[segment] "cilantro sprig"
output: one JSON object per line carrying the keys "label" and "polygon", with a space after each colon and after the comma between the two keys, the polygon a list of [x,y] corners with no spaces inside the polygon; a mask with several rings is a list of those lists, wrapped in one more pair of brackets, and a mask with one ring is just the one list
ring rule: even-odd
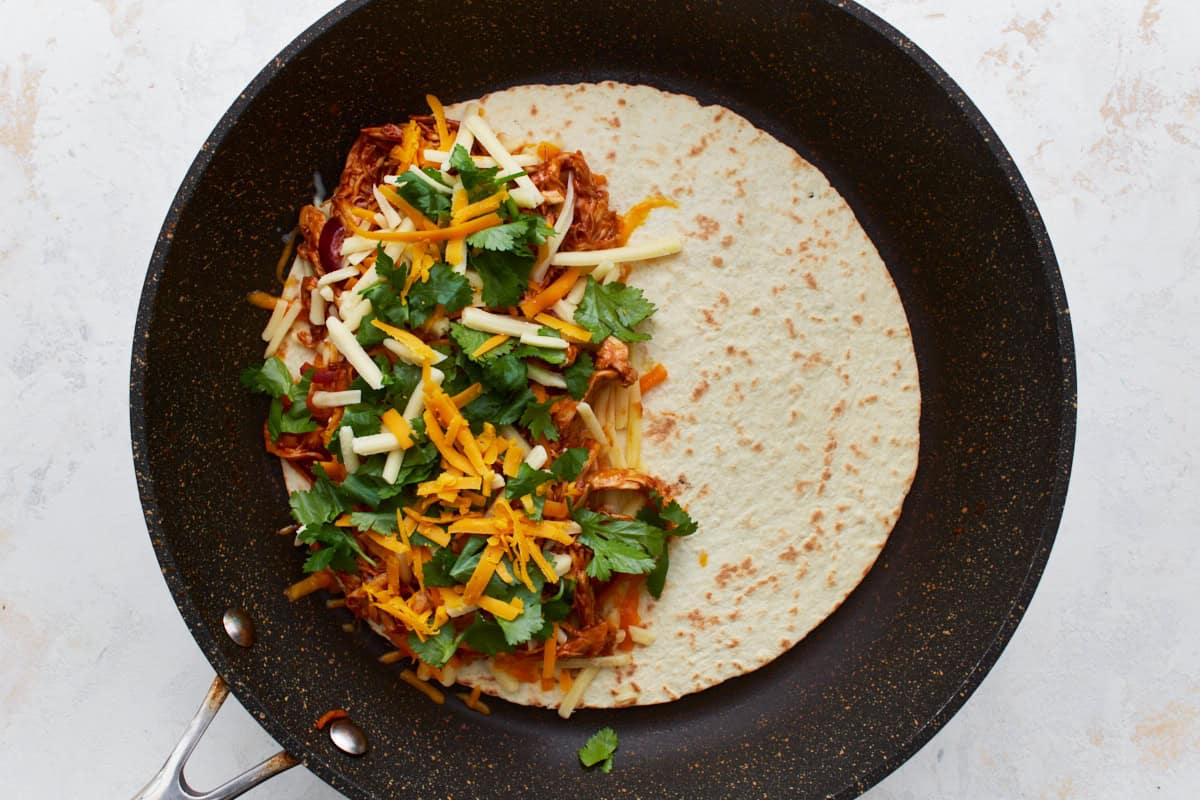
{"label": "cilantro sprig", "polygon": [[602,285],[589,275],[584,294],[574,316],[575,321],[593,334],[593,341],[598,342],[611,335],[625,342],[645,341],[651,338],[647,333],[635,331],[635,327],[653,314],[657,308],[643,296],[641,289],[617,282]]}
{"label": "cilantro sprig", "polygon": [[[293,384],[291,375],[284,361],[276,356],[266,359],[260,367],[248,367],[240,373],[241,384],[254,392],[267,395],[272,398],[267,420],[268,433],[273,441],[277,441],[282,433],[300,434],[317,430],[318,426],[312,418],[306,402],[311,380],[311,374],[302,375],[300,380]],[[284,407],[285,399],[287,404],[286,411]]]}
{"label": "cilantro sprig", "polygon": [[599,765],[602,772],[608,773],[612,771],[614,754],[618,746],[618,736],[611,727],[605,727],[594,733],[578,751],[579,759],[583,766],[588,768]]}

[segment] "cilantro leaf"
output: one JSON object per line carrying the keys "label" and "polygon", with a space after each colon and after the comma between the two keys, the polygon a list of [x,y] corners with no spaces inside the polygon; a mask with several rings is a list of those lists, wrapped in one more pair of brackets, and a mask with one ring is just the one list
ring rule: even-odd
{"label": "cilantro leaf", "polygon": [[551,465],[550,470],[554,477],[562,481],[573,481],[578,478],[590,455],[588,448],[571,448],[564,451]]}
{"label": "cilantro leaf", "polygon": [[463,637],[466,644],[474,650],[489,655],[495,655],[501,652],[513,652],[513,647],[508,645],[503,631],[497,622],[485,619],[478,615],[476,621],[463,632]]}
{"label": "cilantro leaf", "polygon": [[467,191],[469,200],[473,202],[494,193],[498,183],[503,186],[503,182],[498,182],[496,177],[499,172],[497,167],[485,168],[477,167],[466,149],[456,144],[450,155],[449,162],[451,168],[457,171],[464,187]]}
{"label": "cilantro leaf", "polygon": [[514,393],[527,386],[527,370],[524,362],[512,355],[508,355],[495,360],[484,367],[482,382],[489,387],[507,393]]}
{"label": "cilantro leaf", "polygon": [[549,408],[554,404],[555,400],[548,400],[542,403],[533,402],[526,406],[520,418],[520,423],[527,427],[533,437],[538,438],[544,438],[550,441],[557,441],[559,434],[557,429],[549,412]]}
{"label": "cilantro leaf", "polygon": [[[302,544],[320,543],[323,549],[310,554],[303,567],[305,572],[313,572],[330,567],[343,572],[355,572],[358,568],[356,557],[360,557],[372,565],[376,563],[364,553],[353,534],[346,529],[329,524],[307,525],[297,533],[297,541]],[[328,555],[320,555],[328,550]]]}
{"label": "cilantro leaf", "polygon": [[521,463],[517,476],[509,479],[505,486],[505,495],[508,500],[518,499],[527,495],[535,495],[538,487],[545,483],[554,479],[554,473],[545,470],[533,469],[528,463]]}
{"label": "cilantro leaf", "polygon": [[483,283],[482,298],[485,304],[490,307],[505,307],[518,305],[528,285],[529,276],[536,258],[532,252],[528,253],[500,252],[477,249],[468,253],[468,265],[479,273]]}
{"label": "cilantro leaf", "polygon": [[485,547],[485,538],[480,536],[473,536],[468,539],[467,543],[449,570],[450,578],[459,583],[467,583],[479,562]]}
{"label": "cilantro leaf", "polygon": [[[396,190],[403,198],[426,216],[440,225],[444,224],[450,216],[451,196],[435,189],[409,170],[397,176],[395,186]],[[440,171],[432,168],[427,168],[422,172],[437,183],[445,185],[440,176]]]}
{"label": "cilantro leaf", "polygon": [[573,519],[582,526],[582,531],[576,540],[593,551],[593,557],[586,569],[587,576],[601,580],[608,580],[613,573],[644,574],[652,571],[665,547],[665,532],[641,520],[622,520],[585,509],[576,509],[572,515]]}
{"label": "cilantro leaf", "polygon": [[310,490],[292,492],[289,496],[289,504],[294,519],[303,526],[315,526],[335,520],[347,508],[339,491],[323,472],[318,473],[316,480]]}
{"label": "cilantro leaf", "polygon": [[591,767],[599,764],[602,772],[608,773],[612,770],[614,754],[618,746],[618,736],[611,727],[605,727],[593,734],[578,752],[579,758],[584,767]]}
{"label": "cilantro leaf", "polygon": [[533,214],[519,214],[512,222],[482,230],[470,235],[466,240],[469,245],[487,250],[502,252],[516,252],[530,255],[536,246],[544,243],[548,237],[554,235],[554,229],[548,225],[543,217]]}
{"label": "cilantro leaf", "polygon": [[[647,503],[637,514],[637,520],[661,530],[667,535],[678,536],[689,536],[698,529],[698,525],[675,500],[662,508],[662,496],[657,492],[652,492]],[[646,584],[648,592],[655,598],[660,597],[665,585],[666,574],[669,569],[669,548],[664,544],[654,567],[648,574]]]}
{"label": "cilantro leaf", "polygon": [[587,352],[580,352],[575,361],[563,371],[563,377],[567,385],[567,391],[574,400],[582,400],[588,390],[590,379],[594,371],[594,363],[592,357]]}
{"label": "cilantro leaf", "polygon": [[277,357],[272,357],[265,360],[261,367],[249,367],[242,371],[240,375],[241,384],[252,391],[268,395],[274,398],[288,396],[292,386],[292,377],[284,361]]}
{"label": "cilantro leaf", "polygon": [[408,645],[415,655],[423,662],[435,668],[441,668],[447,663],[456,650],[462,639],[462,635],[456,635],[453,625],[446,623],[441,626],[436,635],[429,637],[423,642],[415,633],[410,633],[408,639]]}
{"label": "cilantro leaf", "polygon": [[422,573],[426,586],[445,587],[452,587],[457,582],[450,576],[450,572],[456,562],[457,555],[449,548],[439,547],[434,550],[431,560],[423,564]]}
{"label": "cilantro leaf", "polygon": [[646,583],[647,591],[656,599],[660,597],[665,587],[665,583],[666,575],[669,569],[669,548],[664,547],[662,552],[651,571],[647,574]]}
{"label": "cilantro leaf", "polygon": [[641,290],[618,282],[601,284],[589,275],[583,298],[574,316],[576,322],[590,331],[598,342],[611,335],[626,342],[644,341],[650,338],[648,334],[636,332],[633,328],[653,314],[656,309],[654,305],[646,300]]}
{"label": "cilantro leaf", "polygon": [[461,410],[470,421],[478,423],[490,422],[497,427],[517,422],[529,403],[536,399],[526,384],[517,393],[486,392]]}
{"label": "cilantro leaf", "polygon": [[397,530],[397,518],[395,512],[352,512],[350,516],[351,524],[359,530],[371,530],[386,536],[392,535]]}
{"label": "cilantro leaf", "polygon": [[[522,343],[518,345],[514,351],[514,355],[521,358],[536,358],[548,364],[557,365],[565,364],[567,359],[567,353],[565,349],[546,348]],[[558,332],[544,327],[539,330],[539,335],[548,336],[552,338],[561,338]]]}
{"label": "cilantro leaf", "polygon": [[513,596],[521,599],[523,606],[522,612],[515,619],[510,621],[497,617],[496,621],[499,625],[504,635],[506,643],[512,647],[528,641],[543,628],[544,622],[540,595],[529,591],[527,587],[521,586]]}
{"label": "cilantro leaf", "polygon": [[470,285],[465,276],[456,272],[443,262],[432,265],[428,280],[415,283],[410,289],[407,296],[409,324],[414,327],[419,327],[431,316],[438,305],[443,306],[448,314],[459,311],[472,301],[472,293]]}
{"label": "cilantro leaf", "polygon": [[472,354],[491,338],[492,334],[470,328],[453,321],[450,326],[450,336],[468,358],[477,363],[487,363],[507,354],[512,351],[516,339],[510,339],[477,358]]}

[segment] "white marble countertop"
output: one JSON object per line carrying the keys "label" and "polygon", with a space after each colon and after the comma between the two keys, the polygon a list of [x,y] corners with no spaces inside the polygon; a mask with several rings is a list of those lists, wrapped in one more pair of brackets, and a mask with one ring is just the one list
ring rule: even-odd
{"label": "white marble countertop", "polygon": [[[1031,186],[1053,238],[1070,298],[1078,355],[1080,410],[1074,474],[1062,528],[1040,588],[1010,645],[974,697],[924,749],[867,795],[872,800],[976,798],[1191,798],[1200,794],[1200,508],[1194,454],[1200,447],[1200,144],[1200,6],[1186,0],[1104,0],[1089,4],[1023,0],[970,3],[947,0],[871,0],[867,5],[913,38],[960,83],[996,128]],[[265,62],[333,4],[328,0],[0,1],[0,189],[16,203],[0,233],[0,361],[7,418],[0,458],[0,769],[6,798],[130,796],[158,767],[202,696],[212,674],[172,603],[146,538],[130,461],[126,378],[135,307],[158,226],[194,154],[223,111]],[[189,770],[196,785],[213,785],[275,749],[250,716],[232,701],[218,718]],[[301,768],[255,790],[254,798],[334,798],[338,795]]]}

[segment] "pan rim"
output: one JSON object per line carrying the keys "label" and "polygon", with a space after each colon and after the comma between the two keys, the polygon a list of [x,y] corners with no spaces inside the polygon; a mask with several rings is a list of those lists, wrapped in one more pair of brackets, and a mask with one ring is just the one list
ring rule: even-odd
{"label": "pan rim", "polygon": [[[1014,195],[1036,246],[1044,283],[1049,291],[1056,314],[1055,335],[1060,365],[1061,399],[1057,406],[1058,442],[1053,454],[1054,476],[1038,544],[1010,608],[980,656],[951,696],[888,757],[860,776],[851,779],[829,798],[847,800],[859,796],[898,768],[929,741],[973,694],[1008,645],[1032,598],[1043,573],[1062,518],[1072,466],[1077,422],[1077,371],[1069,308],[1061,275],[1051,241],[1031,193],[1013,159],[990,124],[958,84],[921,48],[882,18],[851,0],[818,0],[834,10],[847,14],[913,62],[947,97],[983,141]],[[174,229],[213,158],[240,117],[285,66],[333,28],[375,0],[346,0],[311,24],[262,68],[220,118],[201,146],[170,205],[150,259],[138,306],[131,353],[130,392],[131,441],[138,491],[151,542],[169,590],[194,640],[218,675],[225,680],[239,701],[281,746],[332,787],[348,795],[368,800],[376,795],[344,775],[335,765],[330,754],[307,746],[262,705],[253,689],[236,675],[209,630],[199,621],[200,615],[176,567],[174,557],[161,531],[154,481],[150,475],[145,413],[146,353],[158,287],[171,248]]]}

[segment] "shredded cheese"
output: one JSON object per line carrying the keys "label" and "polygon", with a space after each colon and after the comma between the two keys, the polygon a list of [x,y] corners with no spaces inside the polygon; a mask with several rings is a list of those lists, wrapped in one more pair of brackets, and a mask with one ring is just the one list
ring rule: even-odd
{"label": "shredded cheese", "polygon": [[354,453],[360,456],[368,456],[376,454],[402,450],[401,442],[390,430],[376,434],[353,438],[352,449]]}
{"label": "shredded cheese", "polygon": [[404,417],[398,411],[390,408],[381,415],[381,423],[396,439],[401,449],[410,448],[413,444],[413,429]]}
{"label": "shredded cheese", "polygon": [[511,338],[511,335],[499,333],[494,335],[477,348],[470,356],[476,359],[496,348],[503,344]]}
{"label": "shredded cheese", "polygon": [[338,432],[340,449],[343,463],[348,473],[352,474],[356,472],[360,466],[360,461],[357,454],[353,450],[353,430],[348,426],[342,426]]}
{"label": "shredded cheese", "polygon": [[320,287],[319,294],[327,303],[332,303],[335,299],[335,295],[332,287],[327,286],[325,287]]}
{"label": "shredded cheese", "polygon": [[682,240],[678,237],[667,237],[636,245],[630,245],[609,249],[585,251],[558,252],[551,260],[552,265],[568,267],[595,267],[605,262],[622,263],[652,259],[680,252],[682,248]]}
{"label": "shredded cheese", "polygon": [[[590,666],[581,670],[571,686],[564,696],[558,710],[559,716],[564,719],[570,718],[588,687],[598,673],[599,667]],[[560,665],[567,663],[563,661]]]}
{"label": "shredded cheese", "polygon": [[654,633],[648,629],[643,627],[631,625],[627,628],[630,639],[636,644],[646,646],[654,643],[655,637]]}
{"label": "shredded cheese", "polygon": [[[427,149],[422,152],[423,159],[436,164],[441,164],[444,172],[449,170],[449,152],[438,150]],[[511,169],[505,168],[506,173],[520,171],[525,167],[538,165],[542,162],[535,154],[516,154],[511,156],[516,165],[517,169]],[[477,167],[484,168],[501,166],[494,157],[471,155],[472,159]],[[460,132],[464,129],[470,130],[469,125],[461,125]]]}
{"label": "shredded cheese", "polygon": [[544,466],[548,459],[548,455],[545,447],[541,445],[536,445],[528,454],[524,459],[524,463],[528,464],[532,469],[539,470]]}
{"label": "shredded cheese", "polygon": [[[519,161],[505,148],[491,128],[480,116],[473,116],[465,121],[477,140],[496,161],[505,174],[523,172],[523,168]],[[519,207],[535,208],[544,202],[543,196],[527,175],[523,174],[515,179],[518,188],[510,194]]]}
{"label": "shredded cheese", "polygon": [[287,301],[282,299],[276,300],[272,314],[269,320],[261,335],[262,341],[269,342],[273,339],[276,331],[281,323],[283,318],[288,311],[289,305]]}
{"label": "shredded cheese", "polygon": [[540,326],[508,316],[488,312],[477,308],[467,308],[462,311],[460,322],[465,326],[477,330],[494,334],[504,334],[512,336],[522,337],[527,334],[538,336]]}
{"label": "shredded cheese", "polygon": [[563,339],[535,333],[525,333],[520,336],[521,342],[530,346],[564,350],[569,348],[569,343]]}
{"label": "shredded cheese", "polygon": [[410,670],[406,669],[401,671],[400,675],[401,679],[424,694],[435,703],[439,705],[443,704],[445,699],[444,693],[435,687],[417,677],[417,675]]}
{"label": "shredded cheese", "polygon": [[[551,260],[557,252],[565,238],[573,221],[575,208],[575,195],[573,177],[573,173],[569,173],[566,190],[562,209],[554,225],[555,235],[546,242],[545,250],[531,271],[531,279],[538,284],[543,280],[550,266]],[[540,145],[538,151],[543,152]],[[551,157],[548,152],[546,158]]]}
{"label": "shredded cheese", "polygon": [[325,300],[318,289],[314,287],[311,291],[310,296],[310,302],[309,321],[311,325],[318,326],[323,326],[325,319]]}
{"label": "shredded cheese", "polygon": [[348,329],[352,332],[356,331],[367,314],[372,311],[372,302],[368,299],[363,299],[354,305],[347,311],[342,314],[342,321]]}
{"label": "shredded cheese", "polygon": [[333,345],[372,389],[381,389],[383,385],[383,376],[380,369],[357,341],[354,335],[343,322],[335,318],[329,318],[326,322],[326,327],[329,334],[329,338]]}
{"label": "shredded cheese", "polygon": [[574,286],[582,273],[578,268],[571,268],[564,271],[558,278],[537,294],[521,303],[520,308],[523,314],[528,318],[533,319],[544,310],[565,297]]}
{"label": "shredded cheese", "polygon": [[465,206],[452,213],[451,225],[457,225],[487,213],[497,211],[502,203],[510,196],[506,189],[502,189],[490,196]]}
{"label": "shredded cheese", "polygon": [[577,406],[576,410],[588,431],[594,439],[602,444],[607,444],[608,440],[591,406],[586,402],[580,402]]}
{"label": "shredded cheese", "polygon": [[591,332],[583,328],[544,313],[539,313],[533,319],[538,322],[561,333],[567,338],[582,343],[587,343],[591,341]]}
{"label": "shredded cheese", "polygon": [[559,661],[559,666],[564,669],[607,668],[625,666],[632,663],[632,653],[625,652],[608,656],[599,656],[587,658],[567,658]]}
{"label": "shredded cheese", "polygon": [[[411,420],[421,416],[425,406],[425,392],[426,382],[423,376],[416,386],[406,405],[404,417]],[[446,377],[442,371],[435,368],[430,368],[430,381],[439,387]]]}
{"label": "shredded cheese", "polygon": [[480,608],[488,612],[501,619],[508,621],[514,620],[522,613],[523,607],[522,602],[519,598],[515,598],[510,602],[501,601],[486,595],[481,597],[478,604]]}
{"label": "shredded cheese", "polygon": [[565,380],[561,375],[530,363],[527,366],[527,375],[528,379],[547,387],[552,388],[567,388]]}
{"label": "shredded cheese", "polygon": [[267,346],[264,353],[264,359],[273,356],[281,345],[302,310],[302,303],[298,299],[290,304]]}
{"label": "shredded cheese", "polygon": [[314,391],[311,398],[311,404],[318,407],[329,408],[353,405],[361,402],[361,390],[330,391]]}

